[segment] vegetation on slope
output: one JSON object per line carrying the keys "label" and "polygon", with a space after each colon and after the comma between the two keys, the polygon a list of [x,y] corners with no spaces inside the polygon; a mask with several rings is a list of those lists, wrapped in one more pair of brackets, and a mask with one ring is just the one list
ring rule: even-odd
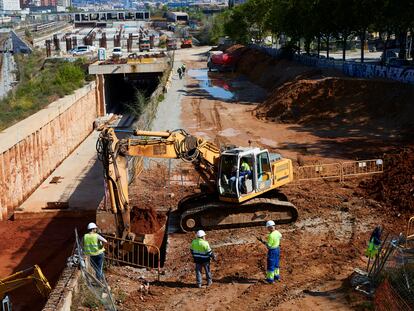
{"label": "vegetation on slope", "polygon": [[17,55],[16,58],[19,70],[18,75],[19,84],[4,98],[0,102],[0,130],[6,128],[38,111],[59,98],[72,93],[77,89],[83,86],[87,77],[84,60],[80,59],[73,62],[58,60],[53,62],[49,61],[45,63],[45,59],[41,52],[36,51],[30,55]]}

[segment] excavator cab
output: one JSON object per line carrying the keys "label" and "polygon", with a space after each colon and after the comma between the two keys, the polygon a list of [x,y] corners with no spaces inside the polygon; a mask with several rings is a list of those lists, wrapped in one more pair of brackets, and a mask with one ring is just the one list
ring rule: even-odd
{"label": "excavator cab", "polygon": [[221,198],[240,202],[256,195],[256,193],[264,191],[272,186],[272,174],[269,153],[266,149],[262,150],[258,148],[236,148],[234,149],[224,151],[221,156],[220,163],[218,185],[219,194]]}

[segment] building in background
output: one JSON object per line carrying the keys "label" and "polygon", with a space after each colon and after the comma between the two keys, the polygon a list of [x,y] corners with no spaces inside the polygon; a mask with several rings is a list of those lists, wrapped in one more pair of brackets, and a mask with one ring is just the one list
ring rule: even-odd
{"label": "building in background", "polygon": [[189,21],[189,17],[187,13],[183,12],[167,12],[166,16],[168,21],[173,22],[179,22],[186,23]]}
{"label": "building in background", "polygon": [[20,0],[0,0],[0,11],[4,14],[6,14],[14,12],[19,12],[21,9],[20,4]]}
{"label": "building in background", "polygon": [[67,8],[72,6],[72,1],[70,0],[57,0],[57,6],[61,6],[62,7]]}
{"label": "building in background", "polygon": [[56,6],[57,4],[57,0],[41,0],[41,6]]}

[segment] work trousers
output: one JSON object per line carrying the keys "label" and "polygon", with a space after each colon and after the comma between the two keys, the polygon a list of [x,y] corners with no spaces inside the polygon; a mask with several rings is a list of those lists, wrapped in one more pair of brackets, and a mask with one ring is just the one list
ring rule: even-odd
{"label": "work trousers", "polygon": [[202,269],[204,268],[206,275],[207,282],[210,283],[212,282],[212,277],[210,269],[210,262],[206,262],[204,263],[196,263],[195,266],[196,277],[197,285],[200,286],[201,286],[202,282]]}
{"label": "work trousers", "polygon": [[267,259],[266,281],[270,282],[274,282],[275,278],[278,281],[280,277],[279,274],[279,267],[280,249],[278,246],[277,248],[268,250]]}
{"label": "work trousers", "polygon": [[94,268],[96,275],[96,276],[99,280],[103,280],[103,267],[104,257],[104,253],[101,253],[101,254],[93,256],[91,254],[90,259],[91,263],[93,268]]}
{"label": "work trousers", "polygon": [[[236,176],[234,176],[229,179],[229,181],[230,187],[233,192],[236,192]],[[245,177],[243,176],[239,176],[238,181],[238,188],[240,193],[243,192],[243,182]]]}

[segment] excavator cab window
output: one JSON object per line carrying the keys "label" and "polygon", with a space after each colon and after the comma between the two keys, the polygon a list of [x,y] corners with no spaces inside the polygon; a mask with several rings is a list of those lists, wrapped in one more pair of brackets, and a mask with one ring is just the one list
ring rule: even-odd
{"label": "excavator cab window", "polygon": [[254,182],[253,173],[254,163],[254,159],[253,155],[251,155],[240,157],[236,154],[234,155],[223,155],[221,161],[221,165],[219,185],[219,189],[220,195],[230,197],[239,197],[243,195],[248,194],[254,191]]}
{"label": "excavator cab window", "polygon": [[236,197],[238,196],[235,185],[235,181],[237,180],[238,174],[238,159],[237,155],[223,155],[221,158],[220,174],[219,185],[219,189],[220,195],[231,197]]}
{"label": "excavator cab window", "polygon": [[249,156],[245,156],[241,157],[239,165],[240,170],[240,174],[239,181],[240,182],[239,189],[242,195],[248,194],[254,191],[254,180],[253,176],[254,168],[254,159],[253,155],[247,155]]}
{"label": "excavator cab window", "polygon": [[257,155],[257,160],[256,162],[257,166],[256,171],[257,169],[257,181],[258,185],[257,190],[260,191],[264,190],[270,187],[272,182],[272,178],[271,180],[272,175],[270,162],[269,155],[267,151],[265,151],[258,154]]}

